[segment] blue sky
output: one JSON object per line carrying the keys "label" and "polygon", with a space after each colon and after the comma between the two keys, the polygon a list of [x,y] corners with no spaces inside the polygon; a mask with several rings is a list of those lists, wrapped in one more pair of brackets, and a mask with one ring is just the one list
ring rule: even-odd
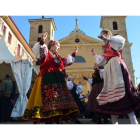
{"label": "blue sky", "polygon": [[[75,18],[77,17],[78,19],[78,24],[80,29],[85,32],[86,35],[94,38],[98,39],[97,37],[101,30],[100,25],[101,16],[49,16],[45,16],[45,18],[54,18],[54,20],[57,30],[55,31],[55,35],[54,39],[57,40],[59,40],[69,35],[69,34],[75,27]],[[129,42],[133,44],[131,48],[131,53],[132,57],[133,67],[135,71],[134,76],[135,74],[135,79],[136,77],[140,77],[140,64],[139,60],[140,52],[140,29],[140,16],[127,16],[126,21],[127,33]],[[30,24],[28,21],[28,19],[38,19],[43,17],[41,16],[11,16],[14,21],[29,44],[30,25]],[[140,78],[138,78],[137,81],[138,84],[140,82]]]}

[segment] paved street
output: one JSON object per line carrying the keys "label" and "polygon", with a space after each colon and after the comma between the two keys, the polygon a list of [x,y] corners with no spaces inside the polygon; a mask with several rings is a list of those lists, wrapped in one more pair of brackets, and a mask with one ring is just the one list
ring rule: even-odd
{"label": "paved street", "polygon": [[[34,124],[30,121],[16,121],[14,122],[0,122],[0,124]],[[95,124],[98,122],[94,122],[90,120],[92,119],[80,119],[78,120],[82,123],[80,124],[90,124],[94,125],[92,124],[101,125],[99,124]],[[120,125],[121,124],[130,124],[130,122],[128,118],[126,119],[118,119]],[[66,124],[77,124],[71,121],[69,121],[67,122],[64,121],[61,123]],[[138,121],[140,125],[140,118],[138,118]],[[111,121],[107,124],[112,124]],[[46,124],[44,123],[39,123],[42,124]],[[105,124],[104,124],[102,125],[107,125]],[[52,123],[51,125],[53,125]],[[79,123],[78,125],[80,125]]]}

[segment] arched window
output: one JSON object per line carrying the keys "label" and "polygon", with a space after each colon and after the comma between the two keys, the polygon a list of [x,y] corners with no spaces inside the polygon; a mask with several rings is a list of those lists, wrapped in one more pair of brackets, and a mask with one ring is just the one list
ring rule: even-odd
{"label": "arched window", "polygon": [[43,27],[42,25],[39,25],[38,29],[38,33],[42,33]]}
{"label": "arched window", "polygon": [[113,30],[118,30],[117,22],[115,20],[113,23]]}
{"label": "arched window", "polygon": [[76,56],[75,59],[74,63],[86,63],[85,59],[81,56]]}

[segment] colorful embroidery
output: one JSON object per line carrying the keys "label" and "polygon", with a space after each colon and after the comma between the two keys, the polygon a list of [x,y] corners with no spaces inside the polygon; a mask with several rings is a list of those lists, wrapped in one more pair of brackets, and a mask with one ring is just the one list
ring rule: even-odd
{"label": "colorful embroidery", "polygon": [[50,84],[42,86],[42,98],[43,96],[42,100],[43,106],[42,111],[44,112],[52,110],[62,109],[73,108],[78,108],[75,102],[74,101],[72,96],[65,83],[61,84]]}
{"label": "colorful embroidery", "polygon": [[[31,104],[27,105],[23,118],[23,120],[34,120],[38,118],[50,120],[52,117],[52,119],[59,116],[60,117],[64,119],[66,117],[73,117],[80,113],[78,107],[75,102],[69,90],[68,90],[64,76],[65,69],[63,63],[60,56],[61,64],[62,65],[55,63],[53,58],[49,51],[48,52],[47,56],[44,61],[44,62],[40,67],[40,73],[37,78],[40,79],[36,85],[39,89],[32,92],[33,96],[29,99],[29,103],[35,100],[34,104]],[[38,96],[40,100],[41,98],[41,101],[37,99]],[[41,82],[41,86],[40,84]]]}
{"label": "colorful embroidery", "polygon": [[72,117],[78,114],[79,114],[79,110],[74,108],[70,109],[62,110],[54,110],[46,112],[42,112],[42,107],[40,106],[36,106],[32,109],[26,109],[24,115],[22,119],[25,120],[32,120],[36,118],[36,119],[39,118],[44,119],[48,119],[59,116],[64,116],[61,118],[65,119],[67,117]]}

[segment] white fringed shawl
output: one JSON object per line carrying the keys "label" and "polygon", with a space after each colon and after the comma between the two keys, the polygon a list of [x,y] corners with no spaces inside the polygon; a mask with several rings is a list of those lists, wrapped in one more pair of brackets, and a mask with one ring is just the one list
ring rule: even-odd
{"label": "white fringed shawl", "polygon": [[125,86],[122,73],[121,66],[119,60],[119,58],[117,57],[113,57],[113,59],[112,57],[106,65],[105,64],[104,71],[104,75],[103,73],[104,80],[104,84],[103,88],[101,92],[96,99],[99,104],[99,105],[103,105],[109,103],[114,102],[119,100],[125,96]]}

